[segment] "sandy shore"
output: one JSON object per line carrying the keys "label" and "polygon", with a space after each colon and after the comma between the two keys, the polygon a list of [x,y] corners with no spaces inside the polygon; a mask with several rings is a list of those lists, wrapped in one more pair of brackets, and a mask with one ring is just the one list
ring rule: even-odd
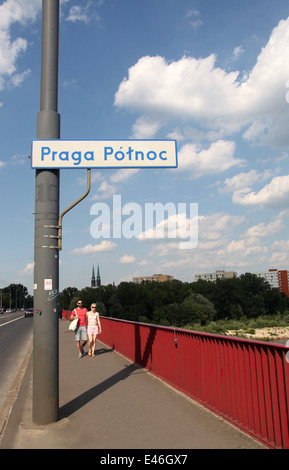
{"label": "sandy shore", "polygon": [[280,343],[281,342],[285,344],[288,339],[288,347],[289,345],[289,327],[268,327],[266,328],[254,328],[255,334],[249,333],[248,334],[247,330],[229,330],[226,334],[230,336],[241,336],[249,339],[253,339],[265,341],[276,342]]}

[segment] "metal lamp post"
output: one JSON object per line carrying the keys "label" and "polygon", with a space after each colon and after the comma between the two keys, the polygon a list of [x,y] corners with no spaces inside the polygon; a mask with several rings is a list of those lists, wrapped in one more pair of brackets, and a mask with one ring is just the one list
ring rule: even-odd
{"label": "metal lamp post", "polygon": [[[59,343],[58,339],[59,331],[58,297],[59,285],[59,253],[57,239],[57,234],[59,211],[59,198],[60,170],[37,169],[36,173],[35,188],[35,221],[34,258],[35,262],[34,273],[34,305],[33,336],[33,415],[32,419],[35,424],[48,424],[58,420],[59,406]],[[59,38],[59,0],[42,0],[42,38],[40,111],[37,117],[37,139],[60,139],[60,116],[58,112],[58,60]]]}

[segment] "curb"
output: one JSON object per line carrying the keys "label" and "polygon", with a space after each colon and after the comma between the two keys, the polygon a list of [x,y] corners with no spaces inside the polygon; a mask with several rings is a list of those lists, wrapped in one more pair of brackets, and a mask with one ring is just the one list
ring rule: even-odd
{"label": "curb", "polygon": [[13,382],[4,404],[0,412],[0,443],[5,433],[6,426],[8,422],[12,409],[16,401],[21,385],[24,376],[32,353],[33,347],[33,338],[30,342],[30,344],[21,366]]}

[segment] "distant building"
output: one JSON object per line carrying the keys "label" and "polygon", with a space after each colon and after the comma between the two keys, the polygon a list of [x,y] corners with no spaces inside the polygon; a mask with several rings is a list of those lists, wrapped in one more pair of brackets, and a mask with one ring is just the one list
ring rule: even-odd
{"label": "distant building", "polygon": [[161,282],[170,281],[174,279],[174,277],[170,275],[156,274],[155,274],[151,276],[135,277],[133,277],[133,282],[136,283],[140,283],[143,281],[157,282]]}
{"label": "distant building", "polygon": [[222,270],[218,270],[214,273],[207,273],[195,274],[195,281],[197,281],[200,279],[208,281],[215,281],[218,279],[226,279],[233,278],[237,277],[237,272],[231,271],[225,272],[227,271]]}
{"label": "distant building", "polygon": [[259,277],[263,278],[269,283],[271,287],[280,289],[279,290],[279,291],[285,293],[289,298],[289,286],[288,271],[286,270],[269,269],[269,271],[267,272],[256,272],[252,273]]}
{"label": "distant building", "polygon": [[[267,281],[272,288],[277,288],[281,292],[285,293],[289,298],[289,278],[288,271],[286,270],[269,269],[269,272],[255,272],[251,273],[258,277],[263,278]],[[233,278],[237,277],[237,272],[231,271],[227,272],[223,270],[218,270],[214,273],[209,273],[195,274],[195,281],[198,281],[200,279],[208,281],[216,281],[216,279],[224,279]]]}

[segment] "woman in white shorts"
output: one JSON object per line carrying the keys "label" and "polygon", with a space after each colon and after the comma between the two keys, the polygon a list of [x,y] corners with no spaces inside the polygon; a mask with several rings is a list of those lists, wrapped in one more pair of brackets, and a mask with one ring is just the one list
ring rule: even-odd
{"label": "woman in white shorts", "polygon": [[95,352],[95,345],[97,334],[101,334],[101,326],[100,321],[99,314],[96,310],[96,306],[95,304],[91,304],[91,311],[87,312],[86,315],[88,320],[87,331],[89,343],[89,348],[88,355],[94,357],[95,357],[94,350]]}

